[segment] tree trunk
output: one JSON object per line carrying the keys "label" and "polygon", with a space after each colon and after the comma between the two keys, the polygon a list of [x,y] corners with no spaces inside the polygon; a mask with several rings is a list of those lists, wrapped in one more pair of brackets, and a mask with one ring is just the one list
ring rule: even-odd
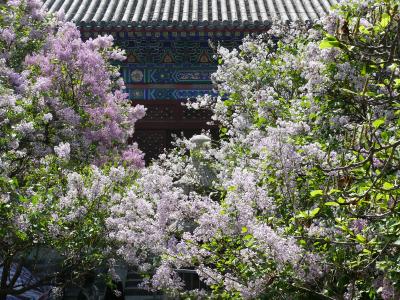
{"label": "tree trunk", "polygon": [[11,270],[12,262],[12,258],[8,257],[5,257],[3,263],[2,275],[0,281],[0,300],[6,300],[7,294],[8,285],[7,284],[7,279],[9,276]]}

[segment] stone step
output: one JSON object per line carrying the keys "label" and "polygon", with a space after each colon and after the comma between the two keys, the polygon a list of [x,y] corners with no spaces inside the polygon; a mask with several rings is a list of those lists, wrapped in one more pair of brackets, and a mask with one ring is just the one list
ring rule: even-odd
{"label": "stone step", "polygon": [[64,291],[64,298],[66,298],[70,299],[74,298],[76,299],[79,293],[80,289],[80,288],[73,286],[67,286]]}
{"label": "stone step", "polygon": [[153,296],[135,296],[129,295],[131,296],[125,296],[125,300],[161,300],[168,299],[161,295]]}
{"label": "stone step", "polygon": [[142,284],[143,280],[141,279],[127,279],[125,283],[125,288],[132,287],[138,287],[141,282]]}
{"label": "stone step", "polygon": [[165,299],[163,298],[164,296],[160,293],[152,292],[140,287],[140,285],[143,281],[143,277],[135,270],[130,269],[127,273],[125,281],[125,286],[124,290],[126,298],[126,300],[139,300],[154,299],[154,300],[161,299]]}
{"label": "stone step", "polygon": [[134,271],[128,271],[126,278],[127,280],[132,279],[138,279],[142,280],[143,279],[141,275],[138,273]]}
{"label": "stone step", "polygon": [[141,288],[135,287],[126,287],[125,290],[125,295],[140,296],[150,296],[161,295]]}

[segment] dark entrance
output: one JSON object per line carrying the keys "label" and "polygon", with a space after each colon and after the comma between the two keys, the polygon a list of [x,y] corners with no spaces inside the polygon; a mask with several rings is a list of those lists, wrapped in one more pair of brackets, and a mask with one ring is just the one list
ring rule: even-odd
{"label": "dark entrance", "polygon": [[159,156],[166,149],[170,149],[174,134],[181,137],[182,133],[187,138],[200,133],[204,129],[210,130],[214,137],[217,135],[217,127],[206,124],[210,119],[211,115],[211,111],[199,110],[200,111],[189,110],[185,107],[181,105],[181,102],[161,101],[143,103],[147,108],[147,114],[145,118],[137,123],[136,131],[133,139],[138,143],[140,149],[145,152],[145,157],[146,163]]}

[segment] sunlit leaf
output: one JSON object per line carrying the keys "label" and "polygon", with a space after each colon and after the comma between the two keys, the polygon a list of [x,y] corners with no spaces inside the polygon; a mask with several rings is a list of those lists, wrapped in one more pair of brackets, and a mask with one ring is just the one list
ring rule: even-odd
{"label": "sunlit leaf", "polygon": [[328,206],[340,206],[339,203],[335,202],[326,202],[325,205]]}
{"label": "sunlit leaf", "polygon": [[383,184],[383,188],[387,190],[392,189],[394,186],[392,183],[386,182]]}
{"label": "sunlit leaf", "polygon": [[377,129],[382,125],[385,123],[385,118],[381,118],[376,120],[372,123],[372,126],[376,129]]}
{"label": "sunlit leaf", "polygon": [[391,20],[391,18],[389,14],[385,13],[383,13],[382,16],[380,23],[381,27],[386,28],[389,24]]}
{"label": "sunlit leaf", "polygon": [[311,197],[314,197],[318,196],[323,195],[323,190],[314,190],[310,192]]}

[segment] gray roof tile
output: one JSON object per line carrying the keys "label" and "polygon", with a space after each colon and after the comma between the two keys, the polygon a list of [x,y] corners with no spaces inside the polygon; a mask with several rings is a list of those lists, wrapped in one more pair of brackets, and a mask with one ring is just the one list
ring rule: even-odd
{"label": "gray roof tile", "polygon": [[112,27],[117,26],[128,27],[171,27],[175,26],[182,27],[188,26],[192,28],[197,26],[240,27],[266,25],[276,19],[284,21],[313,21],[326,14],[330,6],[337,3],[337,0],[46,0],[44,6],[51,12],[64,11],[66,19],[74,22],[81,26],[91,26]]}

